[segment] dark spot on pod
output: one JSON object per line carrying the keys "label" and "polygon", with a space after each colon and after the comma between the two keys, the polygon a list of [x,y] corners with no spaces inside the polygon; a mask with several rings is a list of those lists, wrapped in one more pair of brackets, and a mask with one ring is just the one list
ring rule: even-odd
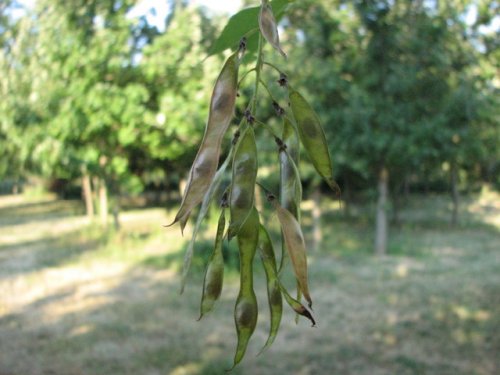
{"label": "dark spot on pod", "polygon": [[204,160],[197,165],[195,167],[195,174],[198,176],[203,176],[209,174],[211,169],[211,161],[207,159]]}
{"label": "dark spot on pod", "polygon": [[255,318],[256,311],[255,306],[249,303],[245,302],[238,307],[238,315],[237,319],[240,326],[245,327],[251,327]]}
{"label": "dark spot on pod", "polygon": [[222,284],[220,283],[221,277],[222,277],[221,272],[217,272],[216,274],[212,275],[213,279],[211,282],[209,282],[206,289],[207,295],[215,297],[220,295],[222,287]]}
{"label": "dark spot on pod", "polygon": [[302,122],[302,129],[305,134],[310,138],[315,138],[318,136],[318,132],[314,119],[311,117],[306,117]]}
{"label": "dark spot on pod", "polygon": [[275,284],[270,295],[270,301],[271,305],[277,305],[281,304],[282,300],[281,292],[278,286],[276,285]]}
{"label": "dark spot on pod", "polygon": [[236,198],[234,202],[234,206],[238,208],[244,208],[248,207],[249,201],[249,196],[245,191],[241,191],[239,195]]}
{"label": "dark spot on pod", "polygon": [[227,93],[222,93],[215,101],[213,108],[214,111],[219,111],[225,109],[228,105],[230,101],[231,96]]}
{"label": "dark spot on pod", "polygon": [[251,171],[252,170],[254,165],[254,161],[253,158],[248,158],[244,160],[240,160],[235,166],[235,170],[236,174],[240,174],[243,175],[247,172]]}

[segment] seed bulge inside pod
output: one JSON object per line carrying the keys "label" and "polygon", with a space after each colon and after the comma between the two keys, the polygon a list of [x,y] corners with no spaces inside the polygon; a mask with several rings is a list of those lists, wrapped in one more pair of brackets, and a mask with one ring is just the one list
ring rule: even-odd
{"label": "seed bulge inside pod", "polygon": [[254,320],[255,315],[256,311],[254,304],[252,304],[248,302],[243,302],[238,305],[237,311],[238,321],[240,325],[244,327],[247,327],[251,326]]}
{"label": "seed bulge inside pod", "polygon": [[306,117],[302,122],[302,128],[304,132],[307,136],[311,138],[315,138],[318,136],[318,132],[315,123],[314,119],[311,117]]}
{"label": "seed bulge inside pod", "polygon": [[213,106],[213,110],[216,111],[221,111],[227,108],[227,107],[230,103],[231,96],[228,92],[223,92],[216,98]]}

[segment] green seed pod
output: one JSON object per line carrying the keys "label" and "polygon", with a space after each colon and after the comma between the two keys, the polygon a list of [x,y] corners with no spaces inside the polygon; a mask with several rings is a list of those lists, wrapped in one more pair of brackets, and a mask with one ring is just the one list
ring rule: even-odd
{"label": "green seed pod", "polygon": [[274,198],[271,202],[275,208],[279,222],[280,222],[285,245],[293,267],[295,275],[301,291],[311,308],[312,305],[312,300],[308,288],[307,261],[305,243],[300,225],[293,215],[287,210],[280,206]]}
{"label": "green seed pod", "polygon": [[239,249],[240,261],[240,290],[235,305],[234,316],[238,339],[237,347],[232,368],[238,364],[244,356],[249,340],[255,329],[257,321],[258,311],[257,301],[253,287],[253,262],[258,243],[259,235],[259,216],[256,209],[253,207],[249,216],[238,233],[237,237]]}
{"label": "green seed pod", "polygon": [[267,348],[273,343],[277,335],[279,329],[282,316],[283,305],[281,291],[277,274],[275,255],[271,239],[267,231],[263,225],[260,225],[259,234],[259,253],[265,271],[267,282],[267,290],[271,321],[269,335],[267,340],[260,352],[264,351]]}
{"label": "green seed pod", "polygon": [[[297,300],[290,296],[290,295],[286,289],[281,283],[278,277],[278,273],[276,267],[276,263],[274,259],[274,252],[271,240],[269,234],[261,224],[259,235],[259,249],[261,257],[266,273],[268,285],[268,292],[270,285],[273,289],[273,296],[277,296],[273,286],[277,285],[288,304],[296,313],[309,319],[314,326],[316,324],[314,319],[310,312]],[[271,344],[266,343],[266,345],[262,350]],[[269,337],[271,338],[271,333]],[[273,282],[276,281],[276,284]]]}
{"label": "green seed pod", "polygon": [[280,52],[283,57],[287,57],[285,53],[281,48],[279,40],[279,36],[277,28],[277,23],[273,13],[272,8],[267,0],[263,0],[260,10],[259,17],[259,27],[261,32],[264,37],[274,48]]}
{"label": "green seed pod", "polygon": [[[280,202],[281,206],[291,212],[296,219],[300,222],[300,204],[302,200],[302,186],[298,169],[299,155],[299,141],[296,130],[287,117],[284,116],[282,141],[286,147],[281,147],[279,151],[280,173]],[[285,245],[283,243],[279,271],[283,268],[286,255]]]}
{"label": "green seed pod", "polygon": [[206,127],[203,139],[190,171],[188,182],[183,197],[180,208],[174,220],[170,225],[180,222],[182,231],[183,231],[192,209],[198,205],[202,200],[214,176],[218,165],[222,139],[228,128],[234,113],[235,102],[237,93],[238,69],[239,63],[238,52],[236,52],[228,58],[216,82],[211,99],[209,117]]}
{"label": "green seed pod", "polygon": [[193,255],[195,242],[198,232],[205,217],[207,216],[209,208],[214,196],[222,181],[225,175],[230,162],[232,160],[234,153],[234,148],[232,148],[225,160],[216,173],[204,197],[193,231],[192,236],[185,253],[183,264],[183,268],[181,280],[181,288],[180,293],[182,294],[184,290]]}
{"label": "green seed pod", "polygon": [[284,117],[282,142],[286,145],[286,149],[281,149],[279,152],[280,170],[280,205],[288,210],[299,220],[300,216],[300,203],[302,199],[302,187],[298,170],[299,154],[299,142],[297,133],[294,127],[286,117]]}
{"label": "green seed pod", "polygon": [[207,267],[204,280],[203,291],[200,309],[200,315],[199,320],[207,313],[212,310],[215,303],[220,296],[222,290],[224,273],[224,261],[222,251],[223,238],[225,227],[225,210],[223,207],[219,218],[216,236],[213,253],[212,254]]}
{"label": "green seed pod", "polygon": [[257,171],[257,150],[254,131],[250,125],[241,136],[236,148],[233,163],[233,171],[230,196],[230,207],[231,219],[228,231],[228,241],[236,235],[250,214],[254,205],[254,194]]}
{"label": "green seed pod", "polygon": [[334,180],[333,175],[333,168],[324,131],[317,115],[313,109],[301,94],[289,86],[289,96],[291,108],[297,124],[300,139],[309,157],[318,173],[323,177],[332,190],[339,192],[338,186]]}

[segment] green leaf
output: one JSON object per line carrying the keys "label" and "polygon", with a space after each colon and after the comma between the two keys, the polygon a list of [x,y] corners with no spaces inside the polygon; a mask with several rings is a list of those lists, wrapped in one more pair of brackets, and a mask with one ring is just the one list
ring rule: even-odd
{"label": "green leaf", "polygon": [[[251,52],[256,51],[257,47],[258,35],[259,28],[258,21],[258,17],[260,6],[247,8],[240,11],[231,17],[219,37],[214,43],[210,49],[207,57],[215,54],[220,53],[229,48],[233,49],[237,48],[240,40],[243,36],[247,36],[247,51]],[[270,2],[277,21],[283,16],[287,6],[295,0],[275,0]],[[254,30],[251,35],[245,35],[253,30]]]}

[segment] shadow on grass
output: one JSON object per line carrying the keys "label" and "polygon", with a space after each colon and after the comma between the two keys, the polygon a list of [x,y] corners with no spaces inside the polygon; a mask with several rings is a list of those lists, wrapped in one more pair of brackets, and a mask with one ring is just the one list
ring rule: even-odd
{"label": "shadow on grass", "polygon": [[[452,374],[456,375],[496,373],[497,354],[500,350],[499,336],[496,332],[500,322],[500,289],[495,268],[498,264],[498,249],[492,249],[496,238],[487,233],[490,252],[478,245],[477,236],[465,242],[460,230],[445,233],[441,230],[424,227],[404,229],[393,252],[414,257],[422,250],[422,237],[440,234],[437,245],[441,247],[452,240],[475,257],[467,261],[453,253],[447,256],[455,262],[454,267],[429,259],[422,260],[403,277],[397,277],[393,268],[400,261],[395,257],[387,257],[384,263],[366,255],[371,253],[371,222],[363,217],[346,221],[335,213],[325,212],[323,219],[324,247],[311,264],[310,273],[314,285],[315,308],[320,329],[293,325],[291,317],[283,318],[283,326],[273,347],[258,358],[254,356],[267,336],[266,305],[260,305],[259,325],[243,362],[233,374]],[[100,278],[75,285],[75,289],[53,287],[41,298],[0,319],[0,374],[43,373],[58,375],[145,374],[199,375],[221,374],[230,367],[236,343],[233,319],[234,287],[225,288],[214,312],[197,323],[201,283],[189,283],[182,297],[178,295],[179,280],[175,274],[164,270],[181,269],[185,247],[175,253],[149,256],[115,280]],[[35,257],[29,269],[61,265],[91,250],[94,244],[80,248],[82,232],[75,232],[58,239],[51,239],[38,248],[32,243],[28,244]],[[201,275],[213,245],[212,241],[200,240],[195,250],[192,272]],[[225,246],[225,257],[230,269],[238,265],[235,240]],[[2,250],[14,254],[23,249],[6,247]],[[265,299],[263,289],[259,288],[259,301]],[[138,241],[143,241],[148,234],[138,234]],[[311,225],[305,220],[307,236]],[[68,243],[73,244],[74,251],[66,249]]]}
{"label": "shadow on grass", "polygon": [[[235,347],[235,334],[232,317],[233,301],[225,292],[215,311],[200,322],[196,322],[201,286],[188,287],[183,296],[178,296],[178,278],[162,275],[141,266],[131,270],[118,285],[87,293],[75,289],[45,296],[25,307],[16,315],[0,318],[0,334],[8,339],[0,341],[0,366],[11,366],[13,373],[33,373],[34,369],[55,375],[89,373],[96,375],[121,374],[180,374],[201,375],[220,374],[230,367]],[[474,367],[479,375],[493,369],[499,342],[493,333],[498,320],[496,316],[499,288],[492,285],[478,290],[476,294],[450,293],[446,290],[413,295],[409,298],[406,294],[416,280],[408,280],[392,285],[375,300],[348,295],[337,296],[333,306],[318,303],[317,314],[322,315],[321,331],[294,325],[285,318],[280,336],[270,351],[256,358],[255,351],[265,337],[267,326],[259,326],[246,357],[233,374],[340,374],[345,373],[368,374],[469,374]],[[362,289],[376,281],[371,278],[357,284]],[[387,311],[397,315],[395,321],[387,320]],[[400,296],[396,304],[388,297],[395,293]],[[78,309],[70,308],[74,304],[86,307]]]}
{"label": "shadow on grass", "polygon": [[[185,254],[188,246],[187,242],[180,250],[172,253],[150,256],[141,261],[141,265],[159,270],[164,269],[173,269],[179,272],[182,270]],[[190,272],[197,274],[203,274],[206,266],[213,251],[214,241],[202,240],[198,240],[195,244],[191,264],[191,268]],[[226,269],[233,271],[239,270],[239,258],[236,240],[232,240],[231,242],[223,241],[223,256]]]}
{"label": "shadow on grass", "polygon": [[109,234],[88,226],[87,228],[66,233],[57,237],[46,237],[41,239],[19,242],[12,244],[0,245],[0,257],[3,269],[0,275],[0,279],[7,278],[25,273],[30,273],[45,268],[56,267],[61,266],[77,259],[84,254],[97,249],[108,241]]}
{"label": "shadow on grass", "polygon": [[0,207],[0,225],[16,225],[25,224],[33,222],[44,221],[48,219],[59,219],[65,217],[84,214],[84,207],[82,202],[73,200],[54,200],[49,200],[17,204],[5,207]]}

